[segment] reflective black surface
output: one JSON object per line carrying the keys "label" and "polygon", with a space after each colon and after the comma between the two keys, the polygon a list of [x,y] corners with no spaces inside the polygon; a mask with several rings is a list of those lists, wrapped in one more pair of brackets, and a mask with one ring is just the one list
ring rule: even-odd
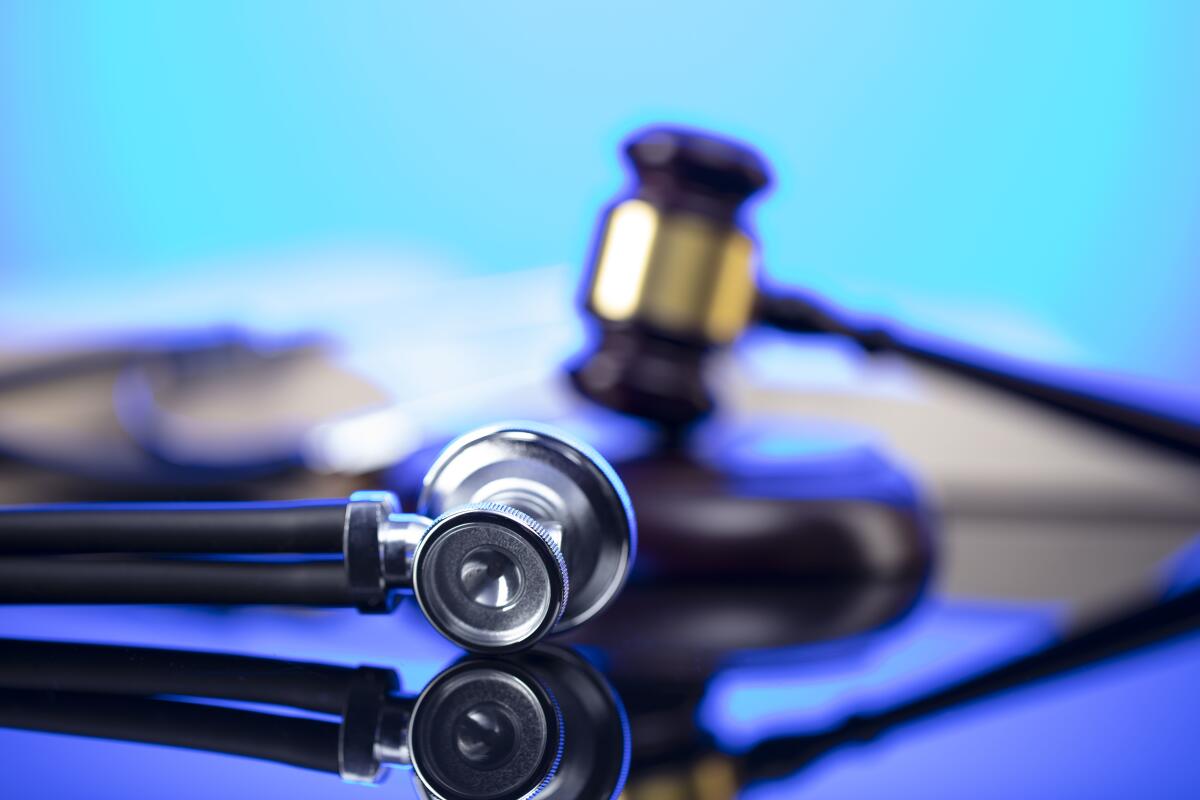
{"label": "reflective black surface", "polygon": [[[1200,641],[1185,625],[1144,617],[1129,623],[1140,649],[1079,670],[1096,653],[999,679],[993,667],[1047,647],[1090,623],[1070,618],[1068,605],[1021,600],[965,601],[945,597],[923,583],[881,582],[820,586],[668,584],[632,585],[613,609],[571,638],[514,658],[463,657],[437,636],[411,607],[394,618],[371,618],[340,611],[36,608],[4,611],[0,619],[7,638],[0,646],[0,716],[5,788],[20,797],[116,797],[151,790],[183,797],[350,797],[370,790],[345,780],[370,778],[348,755],[366,730],[368,763],[416,761],[418,778],[389,781],[390,796],[418,796],[418,785],[447,798],[574,797],[612,797],[624,783],[626,798],[843,797],[871,794],[950,797],[984,777],[996,783],[981,796],[1115,796],[1139,782],[1166,796],[1185,796],[1196,767],[1183,757],[1199,699],[1193,685]],[[1189,602],[1195,558],[1185,551],[1143,602],[1152,615]],[[1130,736],[1140,741],[1100,775],[1087,766]],[[1158,629],[1177,638],[1144,648]],[[969,686],[962,679],[991,671],[991,678]],[[121,643],[121,648],[100,648],[80,642]],[[48,630],[71,644],[48,642]]]}

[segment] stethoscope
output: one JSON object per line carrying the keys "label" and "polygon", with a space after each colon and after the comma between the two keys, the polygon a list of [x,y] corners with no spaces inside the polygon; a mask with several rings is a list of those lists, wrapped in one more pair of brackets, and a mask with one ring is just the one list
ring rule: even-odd
{"label": "stethoscope", "polygon": [[523,649],[552,633],[568,630],[597,615],[614,600],[630,572],[636,553],[636,520],[623,484],[605,460],[587,444],[535,423],[508,423],[475,430],[448,444],[424,476],[416,513],[403,513],[395,496],[387,492],[357,492],[347,499],[234,503],[49,505],[0,508],[0,603],[108,603],[294,604],[355,607],[366,614],[390,612],[399,593],[413,593],[428,620],[446,637],[471,651],[497,653]]}
{"label": "stethoscope", "polygon": [[624,786],[630,755],[628,726],[620,699],[606,679],[573,650],[546,644],[511,657],[466,657],[441,672],[417,694],[404,693],[395,670],[370,666],[355,667],[217,653],[42,641],[0,640],[0,726],[181,747],[257,758],[338,775],[348,782],[378,784],[396,767],[412,769],[417,793],[432,800],[524,800],[535,795],[570,800],[603,800],[616,797]]}

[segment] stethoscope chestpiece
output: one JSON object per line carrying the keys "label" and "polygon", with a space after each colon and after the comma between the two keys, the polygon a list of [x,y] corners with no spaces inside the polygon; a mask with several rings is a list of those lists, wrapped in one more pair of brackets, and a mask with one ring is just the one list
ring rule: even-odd
{"label": "stethoscope chestpiece", "polygon": [[636,525],[626,490],[607,462],[587,445],[535,423],[504,423],[475,431],[447,445],[425,476],[417,512],[434,520],[417,543],[412,562],[412,588],[425,614],[442,633],[471,651],[502,652],[524,648],[548,633],[565,631],[598,614],[615,598],[628,575],[636,550]]}
{"label": "stethoscope chestpiece", "polygon": [[568,572],[560,547],[542,525],[524,513],[504,505],[485,503],[464,505],[440,516],[421,539],[413,559],[413,591],[430,622],[449,638],[475,651],[497,652],[520,649],[543,638],[561,619],[569,596]]}

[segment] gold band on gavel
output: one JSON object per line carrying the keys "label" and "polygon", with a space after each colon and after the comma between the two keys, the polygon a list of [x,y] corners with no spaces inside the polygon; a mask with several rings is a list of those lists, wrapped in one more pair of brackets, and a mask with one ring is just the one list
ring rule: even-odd
{"label": "gold band on gavel", "polygon": [[670,335],[717,345],[733,341],[749,323],[756,294],[754,243],[736,227],[724,225],[700,215],[684,212],[663,212],[644,200],[630,199],[615,206],[608,214],[595,255],[587,302],[589,308],[597,317],[610,322],[636,322]]}

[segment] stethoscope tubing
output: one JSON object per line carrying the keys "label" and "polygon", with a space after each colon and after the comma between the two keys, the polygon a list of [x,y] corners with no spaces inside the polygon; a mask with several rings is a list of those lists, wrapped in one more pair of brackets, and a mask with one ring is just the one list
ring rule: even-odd
{"label": "stethoscope tubing", "polygon": [[15,604],[181,604],[355,606],[355,602],[343,561],[267,562],[167,559],[81,559],[42,556],[0,558],[0,603]]}
{"label": "stethoscope tubing", "polygon": [[342,552],[347,501],[343,499],[276,502],[197,503],[78,504],[0,507],[0,555],[90,554],[97,553],[176,553],[209,554],[287,553],[308,554]]}
{"label": "stethoscope tubing", "polygon": [[[276,502],[220,503],[84,504],[0,507],[0,603],[90,604],[148,603],[354,605],[344,559],[331,557],[344,553],[347,499]],[[327,557],[280,561],[281,554]],[[261,556],[261,560],[216,557]]]}

